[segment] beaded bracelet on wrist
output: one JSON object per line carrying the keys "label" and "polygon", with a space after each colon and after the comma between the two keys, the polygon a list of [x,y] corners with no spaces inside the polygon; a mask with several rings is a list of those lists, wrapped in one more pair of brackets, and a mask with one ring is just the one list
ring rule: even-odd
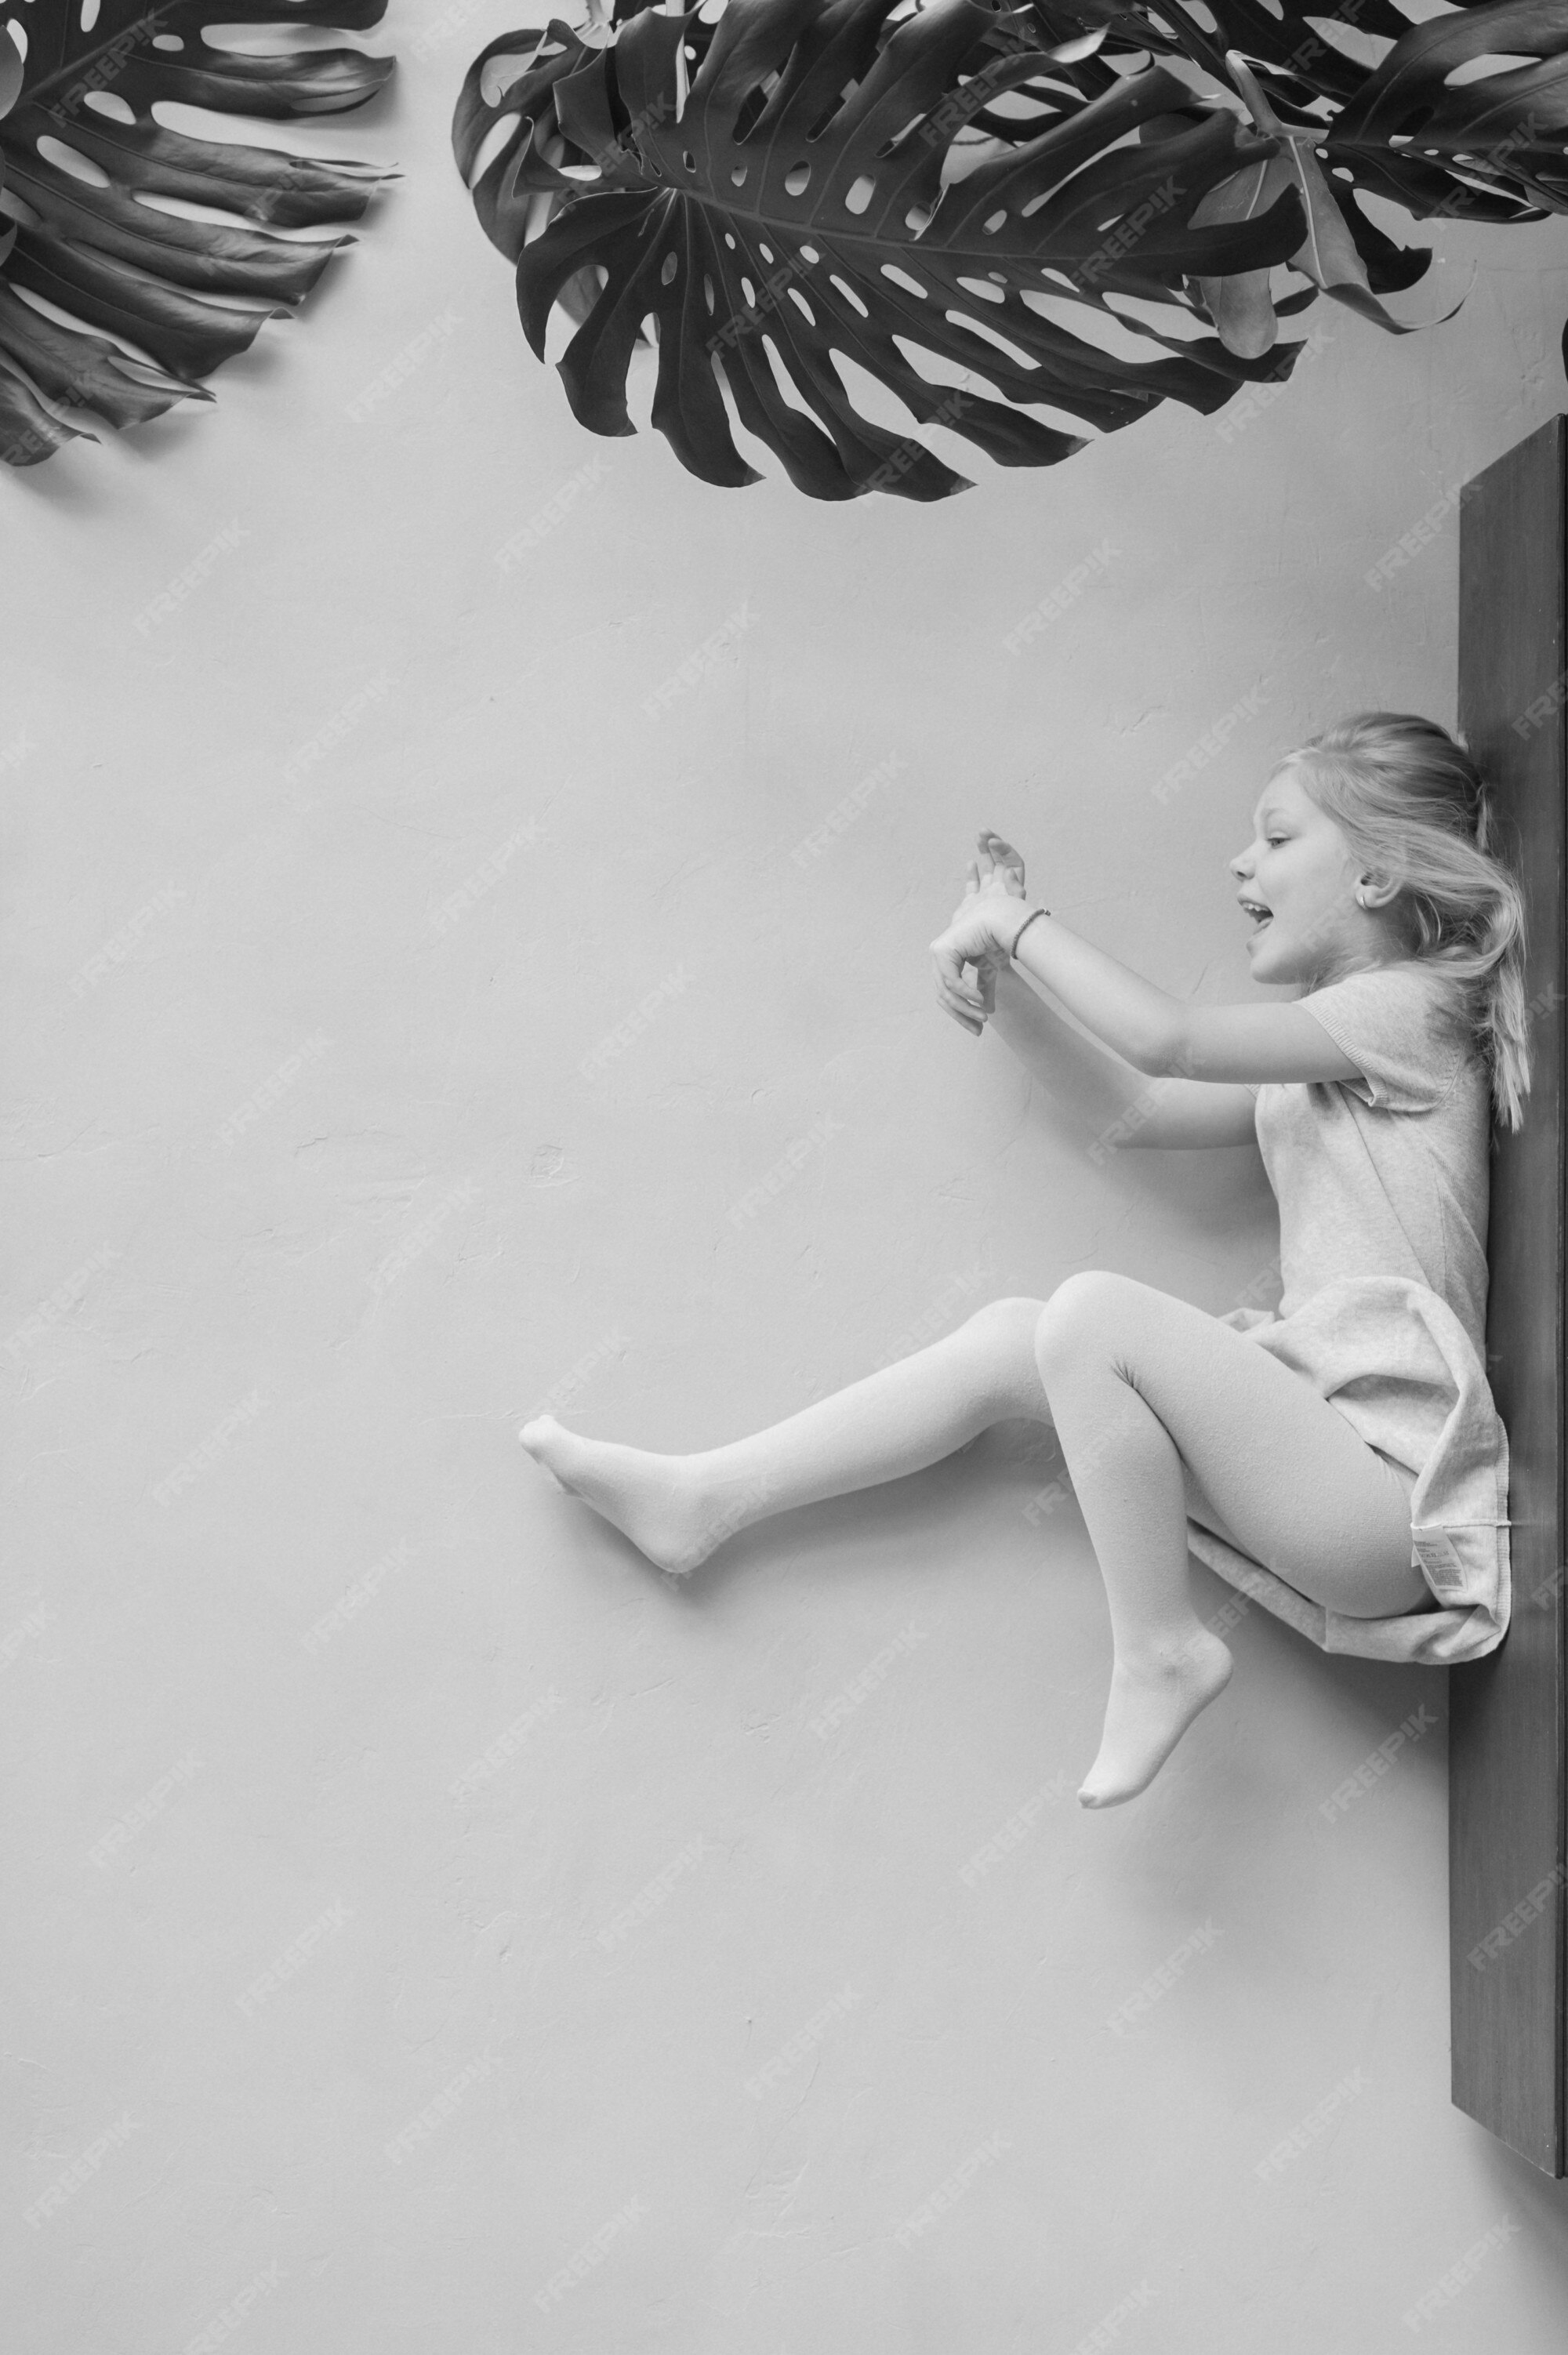
{"label": "beaded bracelet on wrist", "polygon": [[1016,959],[1019,947],[1024,933],[1039,917],[1051,914],[1049,909],[1040,907],[1033,910],[1019,928],[1008,954],[1009,960]]}

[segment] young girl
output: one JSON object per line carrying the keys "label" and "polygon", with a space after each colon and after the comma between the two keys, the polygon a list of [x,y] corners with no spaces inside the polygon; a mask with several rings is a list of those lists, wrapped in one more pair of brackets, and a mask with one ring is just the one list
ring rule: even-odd
{"label": "young girl", "polygon": [[1026,896],[1023,862],[1000,837],[983,832],[963,902],[932,952],[943,1007],[976,1035],[988,1023],[1053,1092],[1099,1125],[1093,1146],[1221,1146],[1256,1141],[1279,1205],[1283,1291],[1277,1312],[1242,1307],[1220,1317],[1124,1275],[1071,1274],[1049,1298],[997,1300],[948,1337],[753,1436],[691,1455],[661,1455],[573,1434],[548,1415],[523,1426],[521,1443],[549,1475],[610,1520],[662,1570],[684,1574],[736,1529],[768,1515],[907,1475],[963,1446],[999,1418],[1034,1418],[1054,1425],[1106,1587],[1115,1654],[1101,1746],[1078,1796],[1089,1806],[1114,1806],[1140,1793],[1232,1671],[1228,1648],[1193,1604],[1189,1550],[1327,1649],[1421,1661],[1471,1658],[1500,1642],[1508,1620],[1507,1444],[1484,1373],[1489,1114],[1517,1129],[1530,1077],[1521,894],[1494,851],[1488,793],[1465,751],[1435,722],[1375,712],[1331,727],[1281,762],[1255,806],[1253,838],[1232,862],[1255,981],[1297,986],[1295,1001],[1197,1007],[1148,983]]}

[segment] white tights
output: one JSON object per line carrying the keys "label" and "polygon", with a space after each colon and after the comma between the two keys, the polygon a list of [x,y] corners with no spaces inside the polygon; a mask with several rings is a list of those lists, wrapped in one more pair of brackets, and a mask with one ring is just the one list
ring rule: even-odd
{"label": "white tights", "polygon": [[1015,1297],[989,1304],[948,1337],[755,1434],[696,1455],[668,1456],[581,1438],[546,1417],[524,1427],[524,1444],[548,1472],[616,1524],[661,1568],[687,1572],[734,1531],[766,1516],[899,1477],[933,1464],[1001,1419],[1033,1418],[1054,1425],[1106,1588],[1116,1662],[1102,1752],[1080,1795],[1088,1805],[1111,1805],[1145,1786],[1197,1711],[1216,1697],[1230,1675],[1230,1654],[1198,1618],[1191,1597],[1186,1527],[1189,1512],[1315,1601],[1346,1615],[1385,1616],[1421,1608],[1430,1598],[1413,1558],[1406,1484],[1305,1379],[1208,1313],[1126,1276],[1087,1272],[1066,1278],[1048,1301]]}

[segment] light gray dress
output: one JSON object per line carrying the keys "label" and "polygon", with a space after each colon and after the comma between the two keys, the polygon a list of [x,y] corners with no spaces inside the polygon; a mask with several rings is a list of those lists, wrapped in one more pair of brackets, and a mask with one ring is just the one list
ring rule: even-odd
{"label": "light gray dress", "polygon": [[1220,1318],[1302,1374],[1378,1453],[1415,1477],[1410,1498],[1413,1565],[1422,1569],[1437,1607],[1394,1618],[1361,1619],[1327,1610],[1199,1522],[1189,1520],[1189,1549],[1224,1579],[1328,1650],[1412,1662],[1447,1663],[1478,1657],[1501,1642],[1510,1612],[1507,1437],[1487,1382],[1485,1344],[1490,1122],[1488,1073],[1437,971],[1413,959],[1358,973],[1299,999],[1364,1075],[1343,1082],[1261,1085],[1254,1090],[1258,1144],[1279,1206],[1283,1291],[1277,1309],[1239,1308]]}

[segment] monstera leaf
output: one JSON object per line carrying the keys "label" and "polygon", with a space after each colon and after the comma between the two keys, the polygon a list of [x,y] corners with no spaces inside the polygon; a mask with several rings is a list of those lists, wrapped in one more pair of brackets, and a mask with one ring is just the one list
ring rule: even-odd
{"label": "monstera leaf", "polygon": [[[1294,0],[1274,13],[1259,0],[1211,0],[1200,9],[1177,5],[1180,25],[1163,43],[1224,76],[1227,50],[1240,51],[1286,125],[1317,131],[1326,166],[1370,193],[1391,198],[1418,219],[1435,216],[1501,222],[1537,218],[1568,208],[1568,8],[1563,0],[1500,0],[1499,5],[1463,5],[1415,26],[1391,0],[1349,0],[1307,13]],[[1371,70],[1346,53],[1353,46],[1384,51]],[[1210,16],[1219,30],[1209,36],[1196,19]]]}
{"label": "monstera leaf", "polygon": [[[220,45],[213,7],[184,0],[0,0],[0,197],[9,244],[0,241],[0,457],[15,466],[37,463],[83,431],[55,409],[90,409],[116,427],[149,419],[186,398],[210,399],[198,380],[251,342],[264,320],[292,312],[348,237],[298,241],[278,232],[358,218],[384,173],[362,165],[297,157],[269,147],[213,143],[164,128],[153,114],[160,101],[279,121],[348,110],[368,101],[390,75],[393,62],[346,48],[290,47],[261,54]],[[387,0],[242,0],[243,26],[366,28],[380,20]]]}
{"label": "monstera leaf", "polygon": [[[1318,159],[1322,128],[1290,128],[1277,116],[1240,53],[1232,51],[1225,62],[1258,130],[1273,137],[1276,152],[1268,161],[1242,172],[1204,200],[1197,219],[1245,219],[1287,187],[1301,197],[1307,224],[1307,235],[1289,262],[1316,286],[1396,335],[1412,331],[1389,314],[1371,290],[1369,271]],[[1277,322],[1266,273],[1248,273],[1244,276],[1202,282],[1200,291],[1226,346],[1240,352],[1265,351],[1275,339]]]}
{"label": "monstera leaf", "polygon": [[1115,431],[1169,397],[1211,411],[1249,378],[1286,377],[1299,346],[1278,341],[1278,325],[1324,293],[1401,333],[1379,297],[1415,283],[1431,256],[1398,248],[1355,201],[1360,187],[1423,216],[1525,220],[1568,206],[1563,149],[1568,121],[1568,0],[1505,0],[1415,25],[1388,0],[1347,0],[1307,15],[1298,0],[714,0],[684,16],[623,0],[615,19],[503,35],[474,62],[457,106],[453,146],[486,232],[516,265],[523,328],[539,356],[554,304],[578,323],[560,367],[575,415],[597,433],[627,433],[626,371],[640,343],[658,346],[653,420],[692,473],[726,486],[757,479],[734,443],[728,406],[810,496],[939,497],[965,484],[921,442],[888,432],[861,415],[839,363],[852,362],[896,393],[921,423],[947,423],[1004,464],[1049,464],[1083,445],[1072,421]]}
{"label": "monstera leaf", "polygon": [[[603,282],[561,365],[578,419],[599,433],[629,432],[624,378],[642,320],[656,321],[659,365],[653,417],[689,469],[716,485],[756,480],[734,444],[715,368],[718,362],[741,422],[775,451],[798,488],[831,499],[879,486],[912,498],[941,497],[964,484],[933,452],[859,415],[834,360],[840,354],[896,391],[918,420],[950,424],[1003,464],[1046,464],[1082,446],[1082,438],[1027,412],[1038,404],[1110,431],[1170,396],[1212,410],[1246,378],[1285,374],[1290,354],[1256,360],[1228,352],[1215,336],[1147,334],[1149,359],[1124,356],[1113,296],[1179,304],[1183,277],[1266,268],[1299,247],[1306,223],[1289,192],[1254,219],[1194,227],[1199,202],[1250,159],[1273,154],[1230,110],[1196,108],[1186,84],[1156,69],[1083,93],[1071,80],[1103,36],[1072,36],[1047,50],[1035,17],[968,0],[937,0],[889,27],[892,0],[731,0],[716,22],[639,12],[608,48],[591,48],[557,22],[530,56],[522,35],[492,43],[466,84],[456,130],[459,160],[470,165],[500,113],[514,128],[475,186],[489,233],[517,261],[522,324],[538,352],[555,296],[587,268]],[[984,137],[971,170],[944,186],[944,161],[962,129],[1008,123],[1010,138]],[[532,68],[503,92],[485,67],[521,51]],[[534,200],[568,197],[541,237],[524,241]],[[1080,335],[1066,322],[1074,303],[1102,314],[1110,333]],[[916,368],[904,346],[949,364],[946,382]],[[1024,116],[995,111],[1008,92],[1026,92]],[[951,377],[983,374],[1002,400]]]}

